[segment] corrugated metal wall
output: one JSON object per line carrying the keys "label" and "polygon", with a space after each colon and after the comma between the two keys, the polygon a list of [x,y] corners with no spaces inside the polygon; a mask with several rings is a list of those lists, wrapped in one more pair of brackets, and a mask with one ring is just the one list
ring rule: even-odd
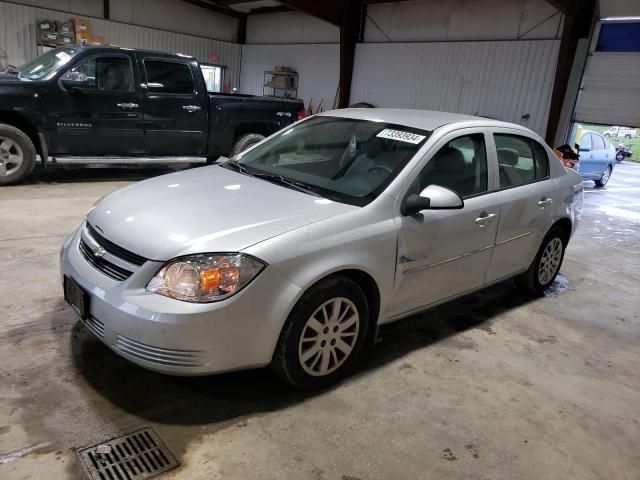
{"label": "corrugated metal wall", "polygon": [[324,98],[324,110],[330,110],[334,102],[339,78],[339,46],[335,44],[297,44],[293,45],[244,45],[242,51],[242,68],[241,93],[263,95],[264,71],[272,70],[277,64],[291,67],[299,73],[299,86],[298,97],[304,100],[307,107],[312,97],[315,107]]}
{"label": "corrugated metal wall", "polygon": [[544,136],[546,126],[559,44],[559,40],[452,42],[420,43],[357,44],[351,103],[366,101],[380,107],[422,108],[481,115],[524,125]]}
{"label": "corrugated metal wall", "polygon": [[[217,63],[228,66],[226,82],[233,86],[239,86],[241,52],[241,48],[238,44],[183,34],[173,33],[155,29],[99,19],[90,18],[94,34],[104,37],[107,42],[125,47],[147,49],[168,52],[178,52],[194,56],[202,61],[207,61],[210,54],[216,54],[218,58]],[[64,20],[74,16],[72,14],[10,3],[0,2],[0,65],[5,66],[9,64],[20,65],[36,56],[36,22],[43,19]]]}

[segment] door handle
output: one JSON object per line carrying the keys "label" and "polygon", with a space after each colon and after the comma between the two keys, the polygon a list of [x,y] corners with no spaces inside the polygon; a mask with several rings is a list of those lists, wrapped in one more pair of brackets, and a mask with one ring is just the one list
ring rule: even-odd
{"label": "door handle", "polygon": [[118,102],[117,107],[124,109],[135,109],[139,107],[140,106],[136,103],[119,103]]}
{"label": "door handle", "polygon": [[543,209],[547,206],[552,204],[553,202],[554,201],[550,198],[543,197],[538,203],[538,207],[539,206]]}
{"label": "door handle", "polygon": [[490,214],[481,214],[481,216],[475,219],[475,223],[482,228],[489,224],[496,216],[495,212]]}
{"label": "door handle", "polygon": [[187,111],[190,113],[192,113],[201,110],[201,107],[196,105],[185,105],[181,107],[183,108],[182,109]]}

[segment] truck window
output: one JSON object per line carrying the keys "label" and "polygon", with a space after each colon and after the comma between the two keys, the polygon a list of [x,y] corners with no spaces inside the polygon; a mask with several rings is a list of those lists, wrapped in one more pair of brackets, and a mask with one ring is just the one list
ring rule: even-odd
{"label": "truck window", "polygon": [[144,64],[149,91],[160,93],[183,94],[192,94],[194,90],[194,83],[190,68],[184,63],[155,60],[145,60]]}
{"label": "truck window", "polygon": [[90,79],[88,85],[82,88],[94,89],[105,91],[134,91],[133,71],[130,60],[127,56],[94,56],[83,61],[73,69],[83,73]]}

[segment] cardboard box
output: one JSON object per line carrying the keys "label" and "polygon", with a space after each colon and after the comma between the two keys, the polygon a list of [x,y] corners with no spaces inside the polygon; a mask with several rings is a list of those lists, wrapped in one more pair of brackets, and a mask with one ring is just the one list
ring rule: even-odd
{"label": "cardboard box", "polygon": [[76,18],[70,20],[73,25],[74,31],[76,34],[81,33],[91,33],[91,29],[90,22],[87,20]]}
{"label": "cardboard box", "polygon": [[56,32],[50,31],[39,31],[37,37],[37,42],[39,43],[52,44],[56,44],[59,40],[59,36]]}
{"label": "cardboard box", "polygon": [[57,20],[56,25],[56,31],[61,34],[69,35],[70,34],[74,34],[74,26],[73,22],[69,21],[62,22]]}
{"label": "cardboard box", "polygon": [[77,32],[75,36],[76,43],[79,45],[100,45],[104,43],[104,39],[101,37],[94,37],[91,33],[85,32]]}
{"label": "cardboard box", "polygon": [[65,36],[58,34],[58,39],[56,43],[60,45],[70,45],[75,44],[75,36],[71,36],[65,35]]}
{"label": "cardboard box", "polygon": [[44,20],[37,22],[37,28],[38,32],[46,32],[50,33],[56,31],[56,25],[54,21],[47,20]]}

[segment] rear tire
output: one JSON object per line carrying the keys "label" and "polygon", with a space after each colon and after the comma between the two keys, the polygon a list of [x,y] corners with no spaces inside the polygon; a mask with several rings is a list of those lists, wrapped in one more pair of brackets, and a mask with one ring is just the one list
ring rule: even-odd
{"label": "rear tire", "polygon": [[234,157],[250,147],[262,141],[265,137],[262,134],[248,133],[239,136],[234,142],[231,149],[230,157]]}
{"label": "rear tire", "polygon": [[542,295],[544,292],[554,281],[561,268],[568,239],[564,231],[558,227],[553,227],[545,237],[535,258],[527,271],[515,278],[516,283],[520,289],[528,293],[538,296]]}
{"label": "rear tire", "polygon": [[8,124],[0,124],[0,186],[8,185],[19,182],[31,174],[36,164],[36,151],[32,141],[24,132]]}
{"label": "rear tire", "polygon": [[612,168],[611,166],[607,166],[607,167],[603,173],[601,178],[599,180],[595,180],[595,185],[597,188],[601,188],[605,186],[608,182],[610,178],[610,176],[612,172]]}
{"label": "rear tire", "polygon": [[323,280],[305,292],[292,311],[283,328],[270,366],[280,378],[294,387],[303,390],[314,390],[324,388],[336,383],[347,374],[354,365],[362,352],[370,322],[367,299],[358,285],[350,279],[340,276],[333,276]]}

